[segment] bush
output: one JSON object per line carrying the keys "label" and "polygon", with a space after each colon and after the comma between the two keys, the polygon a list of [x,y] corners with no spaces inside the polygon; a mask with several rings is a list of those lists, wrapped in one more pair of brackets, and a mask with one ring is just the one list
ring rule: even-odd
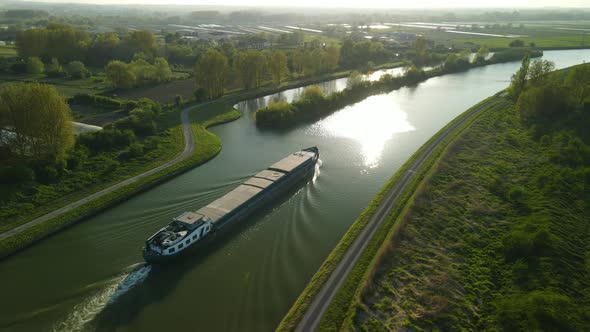
{"label": "bush", "polygon": [[105,175],[111,173],[117,169],[120,165],[121,164],[117,161],[109,158],[110,159],[105,159],[104,164],[103,162],[104,169],[103,167],[102,174]]}
{"label": "bush", "polygon": [[515,204],[523,204],[525,199],[525,191],[523,187],[521,186],[514,186],[508,193],[508,200],[511,202]]}
{"label": "bush", "polygon": [[545,290],[541,291],[534,291],[529,293],[517,294],[502,299],[496,304],[499,329],[506,331],[577,331],[584,330],[582,319],[583,313],[575,303],[568,296],[554,293],[550,291]]}
{"label": "bush", "polygon": [[104,129],[94,133],[84,133],[78,136],[78,143],[85,146],[94,152],[101,151],[111,151],[115,149],[129,146],[136,141],[136,137],[133,131],[129,130],[122,130],[112,129],[108,130]]}
{"label": "bush", "polygon": [[58,178],[58,172],[55,167],[56,166],[50,165],[49,164],[42,167],[36,168],[35,173],[37,181],[43,184],[49,184],[55,182]]}
{"label": "bush", "polygon": [[198,87],[194,92],[195,100],[198,102],[205,101],[207,98],[207,94],[205,89],[201,87]]}
{"label": "bush", "polygon": [[65,76],[65,72],[64,72],[62,67],[59,62],[56,58],[52,58],[51,62],[46,67],[46,75],[50,77],[61,77]]}
{"label": "bush", "polygon": [[88,155],[88,153],[86,149],[82,147],[79,147],[70,154],[67,159],[67,169],[73,170],[78,168],[82,165],[84,164],[87,159]]}
{"label": "bush", "polygon": [[525,44],[523,40],[516,39],[516,40],[511,41],[509,44],[510,47],[524,47]]}
{"label": "bush", "polygon": [[18,184],[26,182],[33,180],[35,175],[32,169],[25,167],[22,165],[15,166],[9,166],[0,168],[0,182],[7,184]]}
{"label": "bush", "polygon": [[138,143],[132,143],[126,150],[119,154],[119,159],[122,160],[127,160],[135,158],[140,157],[143,155],[144,149],[143,145],[142,145]]}
{"label": "bush", "polygon": [[30,74],[40,74],[44,72],[45,68],[43,62],[37,57],[29,57],[26,62],[26,72]]}
{"label": "bush", "polygon": [[77,94],[69,100],[70,104],[83,105],[91,106],[95,106],[103,108],[116,109],[121,109],[130,110],[139,106],[139,101],[127,100],[121,100],[99,95],[81,94]]}
{"label": "bush", "polygon": [[82,62],[78,61],[71,61],[66,67],[66,71],[67,73],[70,77],[83,79],[89,77],[90,73]]}
{"label": "bush", "polygon": [[144,147],[148,150],[154,150],[158,148],[161,140],[159,136],[150,136],[146,138],[144,142]]}
{"label": "bush", "polygon": [[148,109],[142,109],[138,108],[131,111],[129,116],[116,121],[113,124],[116,129],[123,130],[132,130],[137,136],[141,136],[143,137],[153,135],[157,132],[157,128],[154,120],[155,116],[154,112]]}

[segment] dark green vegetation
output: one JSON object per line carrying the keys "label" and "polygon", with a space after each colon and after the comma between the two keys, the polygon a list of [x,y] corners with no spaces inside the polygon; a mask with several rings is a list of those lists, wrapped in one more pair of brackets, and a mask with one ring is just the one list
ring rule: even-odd
{"label": "dark green vegetation", "polygon": [[[347,321],[342,325],[342,315],[329,317],[325,326],[364,330],[455,330],[572,331],[583,330],[590,322],[590,272],[588,247],[590,200],[589,194],[590,138],[586,129],[590,123],[587,89],[590,85],[588,66],[578,66],[565,71],[535,77],[528,74],[526,83],[515,104],[506,100],[501,107],[486,111],[449,147],[417,191],[401,216],[391,217],[396,226],[382,246],[361,282],[356,284],[357,302],[348,307]],[[555,90],[552,95],[538,99],[538,89]],[[524,62],[521,71],[529,71],[537,65]]]}
{"label": "dark green vegetation", "polygon": [[[468,54],[459,55],[449,54],[440,68],[426,72],[418,69],[414,66],[409,67],[405,74],[399,78],[389,75],[384,75],[380,80],[372,82],[362,80],[359,76],[351,77],[347,89],[325,96],[319,88],[315,87],[307,89],[301,98],[290,104],[285,102],[279,102],[256,111],[256,124],[262,128],[285,128],[293,126],[301,122],[316,120],[346,106],[362,100],[371,95],[387,92],[406,86],[414,85],[433,77],[455,72],[463,71],[472,68],[489,64],[519,60],[527,53],[523,50],[513,50],[496,53],[490,60],[485,60],[486,50],[482,49],[477,55],[473,62],[468,61]],[[534,52],[533,56],[540,56],[541,52]]]}

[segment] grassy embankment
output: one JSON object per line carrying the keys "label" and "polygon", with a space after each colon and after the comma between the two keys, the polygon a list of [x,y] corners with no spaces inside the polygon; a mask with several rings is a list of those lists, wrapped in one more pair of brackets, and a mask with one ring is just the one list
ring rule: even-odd
{"label": "grassy embankment", "polygon": [[[472,109],[483,104],[486,100],[462,114],[442,129],[419,149],[388,181],[348,230],[338,244],[326,259],[302,293],[291,308],[278,327],[276,331],[293,331],[301,319],[315,296],[334,270],[337,265],[360,232],[375,213],[378,207],[388,195],[394,185],[408,169],[412,163],[426,148],[432,142],[448,128],[452,126]],[[364,274],[364,270],[378,248],[379,240],[384,238],[392,226],[392,222],[385,222],[378,230],[372,243],[366,250],[359,262],[355,267],[346,283],[334,301],[333,307],[344,302],[350,301],[354,292],[354,282],[359,280]],[[390,212],[389,216],[398,215],[424,175],[449,143],[454,139],[452,134],[431,154],[422,169],[417,170],[418,174],[409,185]],[[464,123],[453,135],[458,135],[473,119]],[[494,108],[501,100],[491,102],[490,108]],[[337,314],[343,317],[345,311]],[[322,328],[327,326],[323,323]],[[341,309],[346,310],[347,306]]]}
{"label": "grassy embankment", "polygon": [[501,108],[485,113],[450,145],[398,217],[390,216],[395,225],[381,245],[361,279],[356,281],[353,300],[329,308],[334,313],[347,312],[342,326],[342,315],[329,317],[323,326],[328,329],[338,325],[338,330],[505,330],[516,331],[539,330],[571,331],[582,330],[590,323],[590,249],[587,238],[590,233],[588,186],[590,182],[590,138],[586,129],[590,121],[587,104],[580,110],[566,107],[533,120],[521,121],[512,102],[505,102]]}

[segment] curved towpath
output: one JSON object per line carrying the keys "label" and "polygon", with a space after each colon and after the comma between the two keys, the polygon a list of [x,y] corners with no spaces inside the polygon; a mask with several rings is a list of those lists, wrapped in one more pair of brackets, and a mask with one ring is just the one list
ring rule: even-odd
{"label": "curved towpath", "polygon": [[308,332],[318,330],[321,319],[328,308],[332,300],[358,260],[375,233],[399,198],[416,174],[416,170],[423,166],[425,162],[435,149],[460,126],[479,112],[498,99],[492,98],[469,112],[438,136],[413,162],[408,168],[397,183],[393,186],[388,194],[369,221],[354,241],[342,259],[338,264],[328,279],[315,296],[312,302],[295,330],[297,332]]}
{"label": "curved towpath", "polygon": [[5,232],[0,233],[0,241],[10,237],[61,215],[88,202],[101,197],[120,188],[124,187],[148,176],[186,159],[191,156],[195,148],[194,141],[189,118],[189,111],[199,106],[203,106],[211,102],[206,102],[183,109],[181,113],[181,120],[183,127],[185,145],[182,153],[173,159],[163,164],[115,184],[85,197],[79,200],[64,206]]}

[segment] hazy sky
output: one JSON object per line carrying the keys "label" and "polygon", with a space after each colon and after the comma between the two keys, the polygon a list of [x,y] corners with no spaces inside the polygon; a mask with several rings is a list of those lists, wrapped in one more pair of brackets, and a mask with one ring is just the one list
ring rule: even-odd
{"label": "hazy sky", "polygon": [[437,0],[321,0],[307,0],[287,1],[265,0],[41,0],[48,2],[70,2],[85,3],[108,4],[156,4],[201,5],[255,6],[261,6],[284,7],[290,6],[303,7],[342,7],[365,8],[448,8],[464,8],[468,7],[477,8],[488,8],[547,7],[590,7],[590,1],[586,0]]}

